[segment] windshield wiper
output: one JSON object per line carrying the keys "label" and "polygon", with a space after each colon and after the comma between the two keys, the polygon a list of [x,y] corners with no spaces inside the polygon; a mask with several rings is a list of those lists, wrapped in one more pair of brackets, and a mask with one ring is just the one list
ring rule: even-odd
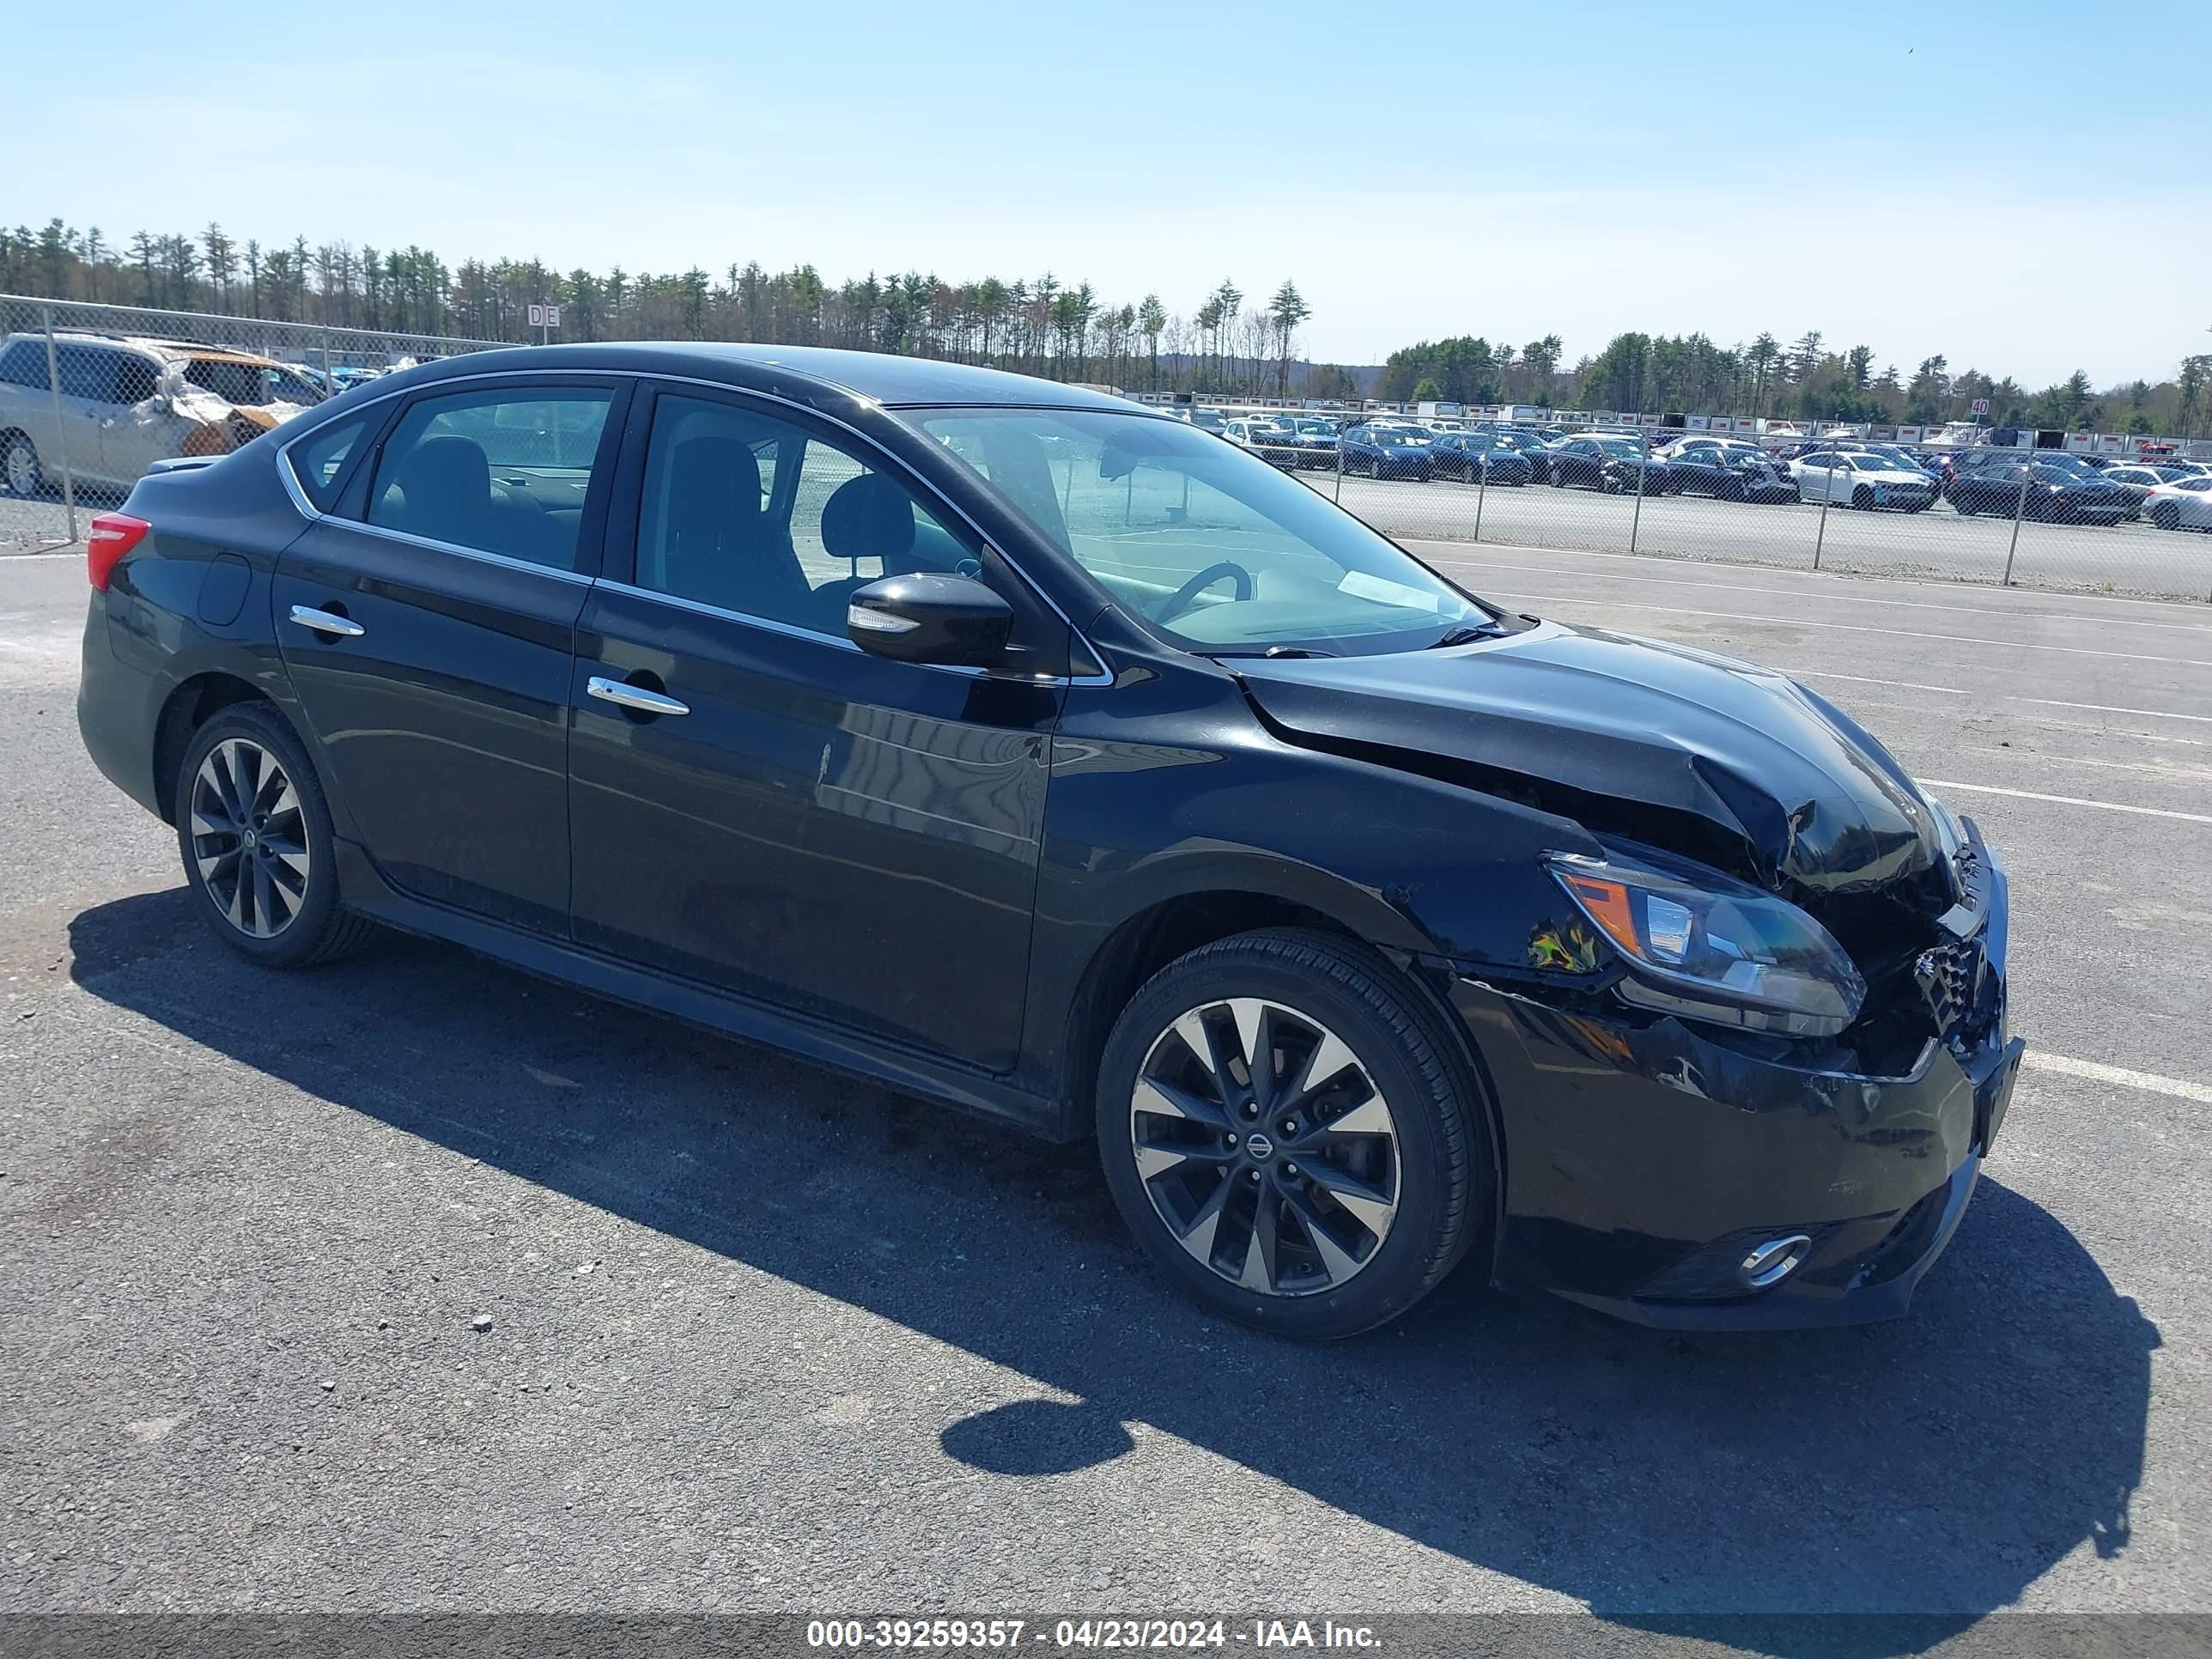
{"label": "windshield wiper", "polygon": [[1214,651],[1203,653],[1214,659],[1279,659],[1334,658],[1339,653],[1311,647],[1275,645],[1261,651]]}
{"label": "windshield wiper", "polygon": [[1460,646],[1498,636],[1504,630],[1493,623],[1477,626],[1463,626],[1452,629],[1425,647],[1431,649]]}

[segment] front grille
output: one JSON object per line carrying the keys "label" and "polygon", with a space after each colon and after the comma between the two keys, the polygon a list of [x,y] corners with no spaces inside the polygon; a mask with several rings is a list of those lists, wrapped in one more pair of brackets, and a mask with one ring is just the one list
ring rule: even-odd
{"label": "front grille", "polygon": [[1978,938],[1948,943],[1925,950],[1914,960],[1914,976],[1940,1033],[1972,1048],[1990,1035],[1997,1011],[1998,983]]}

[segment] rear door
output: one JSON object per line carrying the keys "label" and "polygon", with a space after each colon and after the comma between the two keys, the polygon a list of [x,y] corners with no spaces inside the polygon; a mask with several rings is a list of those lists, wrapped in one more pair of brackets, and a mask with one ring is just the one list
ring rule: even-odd
{"label": "rear door", "polygon": [[339,485],[341,495],[283,556],[274,586],[276,633],[347,836],[358,840],[393,884],[413,895],[545,933],[566,933],[569,882],[566,755],[569,673],[575,623],[595,570],[629,383],[616,378],[537,375],[427,388],[397,410],[366,459],[304,486]]}
{"label": "rear door", "polygon": [[[580,626],[571,691],[574,939],[581,945],[994,1071],[1011,1070],[1018,1049],[1048,767],[1048,740],[1066,682],[889,661],[864,652],[845,633],[848,592],[875,576],[923,570],[957,570],[985,579],[1016,605],[1018,635],[1041,625],[1036,601],[987,550],[863,440],[782,406],[686,387],[641,412],[609,556]],[[1030,636],[1065,665],[1066,624],[1054,641]],[[634,525],[634,553],[611,544]]]}

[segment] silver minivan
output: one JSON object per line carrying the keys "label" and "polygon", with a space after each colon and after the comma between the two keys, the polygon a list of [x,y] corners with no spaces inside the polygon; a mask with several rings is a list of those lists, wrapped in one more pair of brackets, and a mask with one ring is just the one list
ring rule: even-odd
{"label": "silver minivan", "polygon": [[76,485],[125,493],[155,460],[179,456],[226,453],[301,409],[322,401],[323,395],[304,377],[283,365],[232,349],[58,331],[52,341],[53,382],[49,380],[48,339],[42,334],[18,333],[0,343],[0,484],[9,495],[28,497],[60,484],[64,459]]}

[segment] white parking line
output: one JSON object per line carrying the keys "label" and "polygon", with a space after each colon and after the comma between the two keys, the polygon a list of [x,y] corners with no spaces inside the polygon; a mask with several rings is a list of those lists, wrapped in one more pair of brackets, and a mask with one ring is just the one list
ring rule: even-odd
{"label": "white parking line", "polygon": [[1550,594],[1519,593],[1518,600],[1547,604],[1562,603],[1604,608],[1648,611],[1804,628],[1882,635],[1889,638],[1916,639],[1970,644],[2010,651],[2032,650],[2181,666],[2212,668],[2212,660],[2168,658],[2154,654],[1923,632],[1864,625],[1813,621],[1803,618],[1714,611],[1708,609]]}
{"label": "white parking line", "polygon": [[2162,1094],[2202,1104],[2212,1104],[2212,1086],[2180,1079],[2039,1051],[2031,1048],[2023,1054],[2022,1064],[2026,1067]]}
{"label": "white parking line", "polygon": [[2195,813],[2078,798],[2009,788],[1923,777],[1917,781],[1932,788],[1983,793],[2204,823],[2212,825],[2212,815]]}
{"label": "white parking line", "polygon": [[1792,670],[1792,677],[1798,678],[1822,678],[1960,696],[1978,695],[1960,688],[1952,688],[1872,677],[1866,677],[1823,672]]}
{"label": "white parking line", "polygon": [[[1768,570],[1778,576],[1800,576],[1842,582],[1903,586],[1923,589],[1938,585],[1941,579],[1838,571],[1814,571],[1805,566],[1725,561],[1711,562],[1688,556],[1572,549],[1508,543],[1443,541],[1409,536],[1399,538],[1403,544],[1455,550],[1453,556],[1464,556],[1469,548],[1551,558],[1570,556],[1640,566],[1674,565],[1686,568],[1703,568],[1714,562],[1726,568]],[[2203,602],[2187,599],[2160,599],[2117,594],[2056,593],[2053,590],[1971,583],[1994,599],[2006,594],[2051,597],[2087,601],[2100,607],[2134,606],[2153,608],[2201,610]],[[2026,606],[2016,614],[2043,614]]]}
{"label": "white parking line", "polygon": [[2149,710],[2008,695],[2007,700],[2021,702],[2033,704],[2096,712],[2112,713],[2154,718],[2179,720],[2212,724],[2212,716]]}
{"label": "white parking line", "polygon": [[[1802,598],[1802,593],[1774,585],[1701,581],[1673,577],[1520,564],[1450,556],[1437,562],[1479,564],[1483,569],[1571,576],[1593,580],[1750,592],[1790,600]],[[1862,578],[1806,571],[1790,573],[1832,583],[1854,604],[1948,611],[1985,617],[1992,615],[1990,605],[1964,605],[1885,598],[1862,591]],[[2195,623],[2157,622],[2120,617],[2097,617],[2027,609],[2002,612],[2007,617],[2109,626],[2125,626],[2204,634],[2212,632],[2212,621]]]}
{"label": "white parking line", "polygon": [[1793,678],[1834,680],[1918,690],[1945,695],[1980,696],[1989,700],[2014,702],[2081,711],[2118,714],[2144,718],[2172,720],[2212,724],[2212,716],[2024,696],[2014,694],[1979,692],[1964,689],[1827,672],[1797,669],[1790,671]]}

